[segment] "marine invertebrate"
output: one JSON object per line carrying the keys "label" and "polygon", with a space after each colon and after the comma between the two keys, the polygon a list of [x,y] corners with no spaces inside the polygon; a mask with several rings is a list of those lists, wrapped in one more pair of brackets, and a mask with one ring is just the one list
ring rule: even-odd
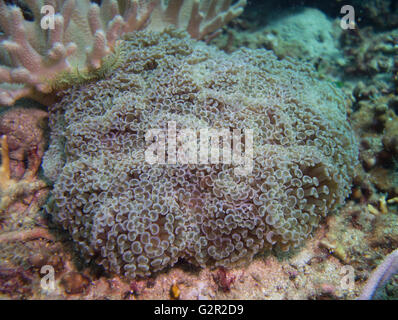
{"label": "marine invertebrate", "polygon": [[387,256],[385,258],[381,264],[375,269],[365,285],[359,298],[359,300],[370,300],[375,293],[377,289],[384,285],[392,276],[398,272],[398,249],[396,249]]}
{"label": "marine invertebrate", "polygon": [[[126,33],[146,28],[159,30],[171,24],[186,29],[193,37],[201,38],[219,28],[241,13],[247,0],[241,0],[236,4],[231,6],[231,0],[218,1],[214,0],[150,0],[146,1],[136,0],[105,0],[98,5],[87,0],[27,1],[27,5],[33,14],[33,22],[25,19],[20,8],[6,5],[4,0],[0,1],[0,61],[0,104],[11,105],[20,97],[30,97],[47,104],[54,101],[53,89],[59,86],[58,82],[65,84],[65,77],[69,80],[76,77],[68,77],[69,72],[77,74],[76,69],[86,73],[84,78],[91,78],[104,64],[104,59],[113,52],[121,36]],[[109,69],[105,68],[100,74]]]}
{"label": "marine invertebrate", "polygon": [[[25,20],[20,8],[13,6],[7,6],[3,0],[0,3],[0,28],[3,32],[0,56],[3,65],[0,70],[0,78],[3,83],[0,93],[0,103],[9,105],[19,98],[27,96],[43,100],[43,95],[50,93],[52,89],[50,81],[56,78],[61,72],[70,71],[74,68],[81,68],[98,69],[101,65],[101,60],[110,53],[122,31],[128,31],[141,28],[147,21],[154,5],[144,6],[139,6],[138,1],[129,1],[125,8],[125,12],[119,13],[117,1],[105,1],[101,7],[87,0],[80,1],[70,0],[50,2],[56,13],[53,17],[53,27],[45,29],[41,26],[43,21],[49,23],[42,14],[42,8],[47,2],[41,0],[28,2],[29,7],[33,14],[34,21]],[[135,22],[127,25],[126,20]]]}
{"label": "marine invertebrate", "polygon": [[398,26],[398,8],[396,4],[393,0],[380,1],[376,0],[372,0],[364,2],[356,0],[351,3],[356,9],[360,11],[363,18],[362,20],[364,24],[373,24],[380,28],[392,29]]}
{"label": "marine invertebrate", "polygon": [[[250,261],[255,254],[265,249],[297,247],[308,237],[326,215],[344,201],[350,190],[351,179],[357,160],[357,147],[345,114],[345,99],[336,88],[318,79],[308,65],[292,61],[280,60],[270,51],[242,49],[230,55],[191,39],[177,31],[167,30],[161,33],[139,32],[126,38],[122,45],[128,53],[124,62],[106,78],[93,84],[67,90],[61,102],[50,109],[51,143],[42,163],[46,174],[54,182],[53,201],[47,206],[55,221],[69,231],[78,249],[87,260],[93,259],[107,270],[129,277],[144,276],[175,264],[180,257],[197,265],[229,266]],[[177,130],[211,128],[217,131],[251,129],[253,133],[253,168],[244,175],[237,175],[235,170],[239,165],[231,163],[149,164],[145,159],[145,152],[153,141],[144,139],[150,129],[168,130],[168,121],[174,122]],[[249,145],[243,140],[242,150]]]}
{"label": "marine invertebrate", "polygon": [[166,27],[172,25],[179,29],[187,31],[193,39],[202,39],[207,35],[211,34],[242,13],[248,0],[238,0],[232,5],[233,0],[173,0],[168,1],[161,1],[160,5],[156,6],[152,14],[150,23],[146,29],[153,31],[161,31]]}

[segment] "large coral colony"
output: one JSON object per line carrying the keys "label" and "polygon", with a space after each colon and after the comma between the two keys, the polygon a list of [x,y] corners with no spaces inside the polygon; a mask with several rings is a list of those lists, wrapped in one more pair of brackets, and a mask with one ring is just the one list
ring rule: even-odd
{"label": "large coral colony", "polygon": [[[79,0],[47,1],[56,7],[55,31],[44,31],[38,28],[40,8],[46,1],[26,1],[34,19],[30,21],[24,19],[20,9],[0,2],[0,27],[3,33],[0,76],[1,82],[0,100],[4,104],[11,104],[20,97],[36,98],[43,102],[52,100],[56,81],[64,83],[59,102],[49,105],[50,143],[42,164],[46,176],[55,183],[47,209],[57,223],[69,232],[81,255],[88,261],[95,261],[108,271],[131,278],[150,275],[183,259],[197,265],[230,266],[250,261],[255,254],[276,247],[284,250],[301,245],[326,215],[343,203],[348,194],[358,155],[356,142],[346,118],[346,100],[338,89],[318,79],[311,67],[295,60],[280,60],[271,51],[241,49],[229,55],[198,40],[210,36],[226,23],[241,13],[247,1],[182,0],[156,1],[103,1],[100,5]],[[175,122],[177,130],[202,128],[252,130],[254,134],[253,151],[253,169],[245,176],[234,175],[234,164],[200,164],[150,165],[145,162],[145,151],[149,142],[145,140],[145,133],[152,129],[166,130],[169,121]],[[106,58],[119,51],[114,63],[108,63]],[[68,77],[67,72],[83,66],[83,70]],[[75,81],[80,84],[65,89]],[[94,73],[96,81],[89,81]]]}

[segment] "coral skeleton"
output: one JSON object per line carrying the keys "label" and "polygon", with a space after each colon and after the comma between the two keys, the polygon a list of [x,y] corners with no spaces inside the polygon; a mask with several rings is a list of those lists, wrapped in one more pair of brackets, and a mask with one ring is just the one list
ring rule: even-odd
{"label": "coral skeleton", "polygon": [[[142,29],[161,30],[171,25],[187,30],[193,38],[203,39],[207,34],[212,33],[242,13],[247,0],[240,0],[232,6],[232,0],[147,0],[105,0],[99,5],[88,0],[30,0],[26,2],[33,16],[33,21],[26,20],[21,9],[17,6],[7,5],[4,0],[0,1],[0,105],[11,105],[20,98],[29,97],[47,105],[53,102],[54,83],[67,72],[75,70],[93,71],[101,68],[104,58],[111,54],[124,34]],[[55,9],[52,17],[48,8]]]}
{"label": "coral skeleton", "polygon": [[40,238],[45,239],[52,241],[54,240],[53,236],[49,233],[48,229],[40,227],[36,227],[31,229],[25,230],[12,231],[4,233],[0,235],[0,243],[11,242],[15,242],[19,241],[22,242],[36,239]]}

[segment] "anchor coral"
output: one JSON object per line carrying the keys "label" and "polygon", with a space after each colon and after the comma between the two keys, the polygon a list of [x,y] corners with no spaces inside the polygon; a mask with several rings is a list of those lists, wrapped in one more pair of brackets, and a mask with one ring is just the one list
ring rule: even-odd
{"label": "anchor coral", "polygon": [[[345,113],[346,101],[339,90],[319,80],[308,65],[295,61],[279,60],[270,51],[242,49],[230,55],[192,39],[177,31],[167,30],[161,33],[142,31],[129,36],[122,44],[128,54],[122,64],[103,80],[66,91],[61,102],[50,109],[51,142],[43,161],[44,172],[54,183],[53,200],[47,208],[55,220],[70,233],[78,250],[87,261],[95,260],[107,270],[129,277],[146,276],[173,265],[181,258],[198,265],[229,266],[250,261],[256,253],[276,247],[284,250],[301,245],[311,234],[327,214],[343,203],[350,190],[351,180],[358,155],[357,146]],[[253,169],[244,176],[236,176],[237,165],[225,163],[195,164],[151,164],[146,162],[145,151],[152,141],[146,141],[145,134],[152,129],[167,131],[168,122],[175,122],[177,130],[211,128],[217,130],[245,130],[249,127],[253,132]]]}

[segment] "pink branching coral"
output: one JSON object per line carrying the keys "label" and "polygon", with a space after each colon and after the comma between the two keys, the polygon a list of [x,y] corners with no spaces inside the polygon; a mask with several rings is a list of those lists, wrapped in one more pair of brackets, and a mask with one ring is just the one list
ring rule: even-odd
{"label": "pink branching coral", "polygon": [[147,29],[154,31],[162,31],[164,27],[171,24],[180,29],[186,30],[190,34],[192,38],[198,39],[202,39],[206,36],[214,32],[242,13],[247,0],[240,0],[231,6],[232,0],[171,0],[169,1],[162,1],[162,4],[156,7],[153,12],[151,22]]}
{"label": "pink branching coral", "polygon": [[[105,0],[99,5],[88,0],[30,0],[26,2],[33,16],[33,21],[26,20],[20,7],[7,5],[4,0],[0,0],[0,88],[0,104],[11,105],[20,97],[30,97],[48,105],[53,101],[50,94],[54,91],[55,84],[66,72],[99,70],[104,65],[104,59],[114,51],[122,34],[143,29],[159,30],[171,24],[186,30],[195,38],[202,38],[218,29],[240,14],[246,4],[246,0],[242,0],[231,6],[232,0],[146,0]],[[47,20],[47,15],[51,13],[45,5],[50,5],[54,10],[53,20]],[[50,28],[42,28],[47,23]]]}
{"label": "pink branching coral", "polygon": [[11,105],[19,98],[28,96],[40,99],[41,95],[50,93],[52,89],[50,81],[55,79],[61,72],[70,71],[76,67],[80,68],[97,69],[101,66],[101,60],[111,52],[122,32],[130,31],[142,28],[147,21],[154,5],[139,6],[137,1],[129,1],[130,6],[124,6],[124,12],[120,13],[117,1],[105,1],[99,6],[87,0],[82,1],[70,0],[51,2],[55,11],[53,29],[43,29],[41,25],[44,19],[41,10],[47,2],[43,1],[27,1],[29,7],[33,14],[34,20],[28,21],[24,19],[21,9],[15,6],[7,6],[3,0],[0,3],[0,27],[4,34],[0,54],[1,60],[6,65],[0,67],[0,81],[6,84],[0,88],[0,104]]}

